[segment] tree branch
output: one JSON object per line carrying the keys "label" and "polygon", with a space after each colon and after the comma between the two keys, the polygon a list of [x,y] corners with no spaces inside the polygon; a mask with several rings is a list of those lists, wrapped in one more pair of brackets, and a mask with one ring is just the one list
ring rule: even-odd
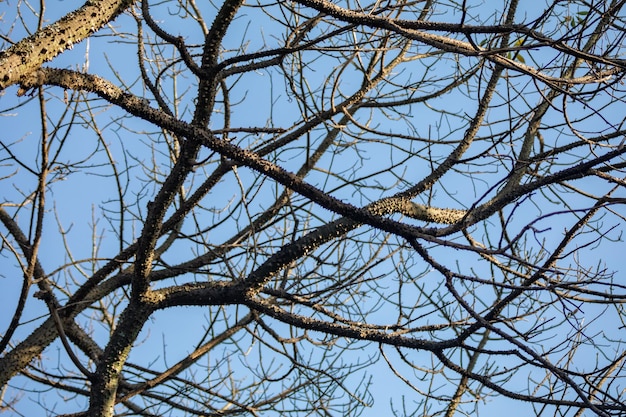
{"label": "tree branch", "polygon": [[134,0],[88,0],[83,6],[65,16],[56,22],[38,31],[33,35],[23,39],[14,45],[0,53],[0,73],[2,77],[0,81],[0,90],[4,89],[19,82],[20,79],[38,69],[44,62],[49,61],[64,51],[71,48],[113,20],[126,9],[131,6]]}

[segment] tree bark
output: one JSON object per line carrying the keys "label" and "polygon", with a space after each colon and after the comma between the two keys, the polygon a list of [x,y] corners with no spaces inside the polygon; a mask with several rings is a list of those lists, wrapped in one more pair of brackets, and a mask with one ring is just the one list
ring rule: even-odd
{"label": "tree bark", "polygon": [[133,4],[133,0],[88,0],[82,7],[66,15],[61,19],[30,36],[20,41],[4,51],[0,52],[0,73],[2,77],[0,81],[0,90],[4,89],[19,82],[22,77],[39,68],[44,63],[51,60],[64,51],[71,48],[113,20],[126,9]]}

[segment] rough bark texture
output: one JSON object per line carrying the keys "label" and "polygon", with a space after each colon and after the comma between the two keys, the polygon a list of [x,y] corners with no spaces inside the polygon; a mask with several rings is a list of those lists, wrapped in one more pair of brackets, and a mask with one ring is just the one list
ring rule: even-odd
{"label": "rough bark texture", "polygon": [[[145,0],[115,27],[90,43],[89,54],[106,54],[109,66],[92,66],[98,73],[41,65],[91,35],[134,5],[133,0],[91,0],[44,29],[45,5],[19,2],[14,24],[32,34],[0,53],[0,90],[18,84],[17,97],[4,93],[1,103],[15,122],[0,141],[0,232],[0,261],[8,260],[5,276],[24,276],[17,307],[0,334],[0,411],[35,404],[46,413],[76,413],[90,417],[178,415],[358,415],[375,400],[386,404],[377,381],[381,365],[395,375],[413,401],[403,403],[405,415],[479,415],[495,399],[542,413],[575,417],[584,412],[606,417],[625,413],[622,339],[604,330],[623,325],[623,285],[594,257],[621,239],[626,188],[623,110],[626,32],[622,30],[626,0],[551,2],[543,13],[521,2],[374,1],[365,2],[306,0],[283,2]],[[77,397],[53,410],[48,403],[69,396]],[[9,29],[0,41],[11,42]]]}
{"label": "rough bark texture", "polygon": [[58,21],[42,29],[31,36],[24,39],[0,53],[0,90],[17,83],[22,77],[31,73],[43,64],[93,34],[115,18],[132,4],[134,0],[89,0],[81,7],[65,16]]}

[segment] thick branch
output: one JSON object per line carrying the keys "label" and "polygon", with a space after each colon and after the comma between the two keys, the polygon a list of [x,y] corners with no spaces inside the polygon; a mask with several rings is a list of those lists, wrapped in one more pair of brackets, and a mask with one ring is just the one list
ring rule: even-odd
{"label": "thick branch", "polygon": [[88,415],[92,417],[109,417],[113,416],[117,392],[123,367],[134,343],[145,322],[154,310],[154,304],[147,298],[138,301],[133,300],[121,315],[119,322],[104,352],[95,372]]}
{"label": "thick branch", "polygon": [[365,208],[360,208],[333,197],[304,181],[296,175],[261,157],[257,154],[220,139],[206,130],[177,119],[151,107],[148,101],[123,91],[106,80],[96,76],[65,70],[44,69],[23,81],[23,87],[30,88],[37,86],[42,82],[63,87],[93,92],[109,102],[117,105],[134,115],[179,135],[201,141],[204,146],[242,165],[250,168],[268,177],[306,197],[323,207],[338,214],[349,217],[358,222],[370,225],[385,231],[407,237],[418,237],[428,239],[419,229],[393,220],[382,218]]}
{"label": "thick branch", "polygon": [[114,19],[133,3],[133,0],[88,0],[82,7],[68,14],[56,22],[17,43],[6,50],[0,53],[0,90],[19,82],[20,78],[31,73],[38,68],[45,62],[49,61],[67,49],[71,49],[73,45],[85,39]]}

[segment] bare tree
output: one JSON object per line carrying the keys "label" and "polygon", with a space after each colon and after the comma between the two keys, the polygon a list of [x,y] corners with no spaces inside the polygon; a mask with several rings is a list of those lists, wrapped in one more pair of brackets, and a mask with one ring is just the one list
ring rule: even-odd
{"label": "bare tree", "polygon": [[[516,406],[527,415],[626,416],[624,310],[626,287],[618,272],[626,197],[624,50],[626,29],[625,0],[554,0],[545,2],[341,1],[323,0],[224,2],[91,0],[75,11],[69,1],[52,4],[4,1],[0,69],[2,120],[1,151],[2,297],[0,377],[3,410],[22,415],[71,413],[88,416],[356,415],[392,398],[391,413],[416,416],[491,415]],[[404,401],[381,388],[401,387]]]}

